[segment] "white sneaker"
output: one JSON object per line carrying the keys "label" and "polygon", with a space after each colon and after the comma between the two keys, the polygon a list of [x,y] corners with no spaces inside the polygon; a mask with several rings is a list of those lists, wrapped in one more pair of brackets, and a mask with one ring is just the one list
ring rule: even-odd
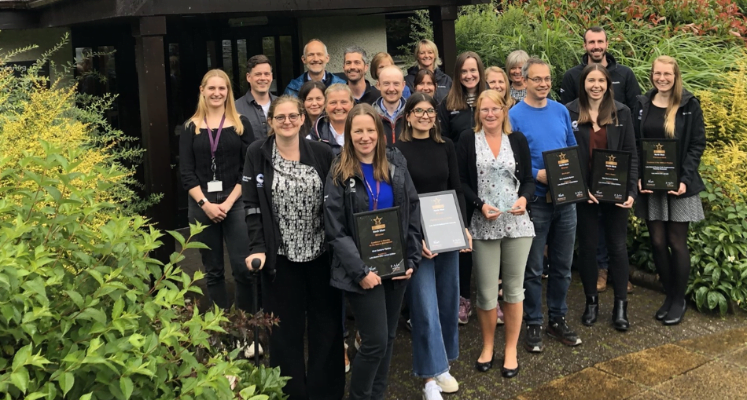
{"label": "white sneaker", "polygon": [[[249,344],[251,345],[246,346],[244,350],[244,354],[247,359],[253,359],[255,355],[255,352],[254,343]],[[264,354],[263,348],[262,348],[261,344],[258,343],[258,348],[259,356],[263,356]]]}
{"label": "white sneaker", "polygon": [[442,390],[440,386],[437,385],[435,381],[429,381],[425,386],[423,390],[423,400],[443,400],[443,397],[441,395]]}
{"label": "white sneaker", "polygon": [[459,386],[457,381],[448,371],[444,373],[435,377],[434,379],[437,385],[441,388],[444,393],[453,393],[458,392]]}

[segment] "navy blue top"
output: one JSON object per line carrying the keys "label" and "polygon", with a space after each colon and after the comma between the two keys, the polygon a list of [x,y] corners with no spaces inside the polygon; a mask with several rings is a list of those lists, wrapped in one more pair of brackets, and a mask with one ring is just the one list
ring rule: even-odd
{"label": "navy blue top", "polygon": [[[374,177],[374,169],[372,164],[361,163],[361,168],[364,176],[365,184],[365,189],[369,198],[369,211],[374,210],[374,201],[377,196],[377,183]],[[394,199],[391,185],[385,181],[381,181],[379,185],[377,209],[382,209],[394,207]]]}

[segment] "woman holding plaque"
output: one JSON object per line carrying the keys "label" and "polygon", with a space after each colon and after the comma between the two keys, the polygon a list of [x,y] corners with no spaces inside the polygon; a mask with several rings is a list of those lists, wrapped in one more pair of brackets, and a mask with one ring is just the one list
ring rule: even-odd
{"label": "woman holding plaque", "polygon": [[640,139],[675,139],[677,143],[679,190],[644,190],[641,185],[642,173],[639,173],[638,186],[640,193],[636,215],[646,221],[652,243],[654,260],[660,280],[664,287],[666,295],[664,303],[654,316],[665,325],[680,324],[686,309],[685,293],[691,266],[687,242],[689,223],[702,220],[704,216],[702,205],[698,194],[706,188],[698,172],[700,160],[706,146],[705,127],[701,108],[698,100],[688,91],[684,89],[679,67],[675,59],[668,56],[660,56],[653,61],[650,78],[654,88],[644,95],[638,96],[635,113],[638,119],[634,124],[638,145],[639,159],[643,160]]}
{"label": "woman holding plaque", "polygon": [[[340,319],[342,312],[342,297],[339,290],[330,286],[329,254],[326,250],[323,220],[324,183],[334,156],[328,145],[300,138],[299,132],[304,122],[303,108],[299,99],[291,96],[281,96],[272,102],[268,111],[269,135],[266,139],[252,143],[248,148],[242,182],[245,213],[249,236],[250,255],[246,259],[246,267],[250,268],[253,260],[258,259],[260,263],[265,308],[283,321],[270,334],[270,365],[280,367],[284,375],[292,378],[283,390],[292,399],[327,398],[341,399],[344,394],[345,378],[343,358],[344,345]],[[304,356],[304,336],[308,337],[308,364]]]}
{"label": "woman holding plaque", "polygon": [[[418,270],[410,282],[407,295],[412,325],[413,374],[425,380],[424,396],[426,400],[441,399],[440,392],[451,393],[458,391],[458,382],[449,374],[449,362],[455,360],[459,353],[458,323],[459,289],[458,251],[436,253],[429,250],[427,244],[423,241],[422,257]],[[400,150],[407,161],[407,167],[419,195],[450,190],[456,190],[459,210],[466,210],[459,177],[456,153],[453,143],[448,139],[441,138],[436,118],[437,103],[429,94],[416,92],[407,100],[403,113],[407,121],[399,139],[394,146]]]}
{"label": "woman holding plaque", "polygon": [[[442,136],[451,139],[457,146],[461,136],[467,136],[472,135],[475,121],[475,103],[478,97],[486,88],[484,76],[484,66],[478,54],[468,51],[458,55],[455,65],[453,83],[446,98],[440,103],[438,115]],[[460,257],[459,265],[460,273],[460,295],[459,324],[467,324],[472,313],[471,295],[472,257],[468,254],[462,253]]]}
{"label": "woman holding plaque", "polygon": [[523,283],[526,263],[535,233],[533,225],[526,211],[528,201],[534,193],[535,185],[531,167],[531,157],[526,137],[520,132],[512,132],[508,116],[508,108],[502,95],[493,90],[487,90],[480,95],[476,102],[475,133],[463,136],[457,147],[460,177],[467,206],[467,218],[473,238],[473,255],[477,286],[477,310],[483,341],[482,351],[475,365],[478,371],[485,372],[492,368],[494,355],[494,343],[498,289],[498,276],[502,275],[506,342],[502,367],[502,375],[507,378],[515,377],[519,371],[517,347],[522,322],[524,292]]}
{"label": "woman holding plaque", "polygon": [[[612,277],[614,296],[612,319],[613,327],[620,331],[627,331],[630,325],[627,315],[627,284],[629,276],[629,266],[626,240],[628,215],[637,194],[636,182],[638,177],[637,156],[634,131],[630,111],[627,106],[614,100],[611,87],[611,79],[606,67],[592,62],[583,69],[580,77],[579,98],[567,104],[579,149],[579,162],[586,182],[592,181],[592,156],[595,149],[600,150],[622,151],[629,153],[630,170],[627,182],[620,182],[625,184],[623,202],[601,202],[589,191],[589,203],[577,203],[577,240],[581,249],[597,249],[599,224],[603,226],[609,254],[609,271]],[[579,256],[579,270],[586,297],[586,304],[581,320],[584,325],[591,326],[597,321],[599,299],[597,289],[598,270],[595,251],[580,251]]]}
{"label": "woman holding plaque", "polygon": [[[384,399],[389,368],[400,310],[407,282],[421,260],[422,244],[419,199],[406,165],[406,160],[396,148],[387,149],[382,122],[377,112],[369,104],[358,104],[351,110],[346,121],[344,145],[327,178],[324,207],[325,234],[333,254],[330,285],[344,291],[354,314],[361,338],[361,345],[352,364],[350,390],[350,400]],[[405,241],[402,246],[406,274],[384,280],[364,262],[358,249],[357,241],[360,235],[355,223],[357,213],[375,210],[390,211],[392,207],[398,207],[401,219],[398,223]]]}

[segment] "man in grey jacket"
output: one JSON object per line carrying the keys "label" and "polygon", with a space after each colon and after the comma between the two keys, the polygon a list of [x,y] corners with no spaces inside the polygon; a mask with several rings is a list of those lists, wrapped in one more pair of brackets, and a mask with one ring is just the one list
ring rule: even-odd
{"label": "man in grey jacket", "polygon": [[268,127],[267,116],[271,102],[276,98],[270,91],[273,79],[272,67],[270,61],[265,55],[259,54],[248,59],[247,64],[247,72],[246,79],[250,86],[249,91],[235,102],[238,113],[246,117],[250,121],[256,140],[267,138]]}

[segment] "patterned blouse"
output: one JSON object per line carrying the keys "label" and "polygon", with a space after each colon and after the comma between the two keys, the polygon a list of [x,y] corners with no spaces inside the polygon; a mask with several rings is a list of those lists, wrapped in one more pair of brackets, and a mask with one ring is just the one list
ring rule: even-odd
{"label": "patterned blouse", "polygon": [[534,227],[527,213],[517,216],[506,212],[518,199],[519,182],[514,174],[515,168],[515,162],[511,144],[506,134],[502,133],[501,146],[498,156],[494,157],[483,131],[475,133],[476,163],[478,178],[478,197],[486,203],[499,209],[502,213],[496,220],[488,221],[478,209],[473,213],[470,230],[474,239],[483,240],[496,240],[504,238],[535,237]]}
{"label": "patterned blouse", "polygon": [[527,91],[526,88],[521,90],[514,89],[511,85],[510,92],[510,96],[515,99],[516,103],[521,102],[526,96]]}
{"label": "patterned blouse", "polygon": [[282,240],[277,254],[285,256],[292,262],[307,262],[313,260],[323,253],[324,249],[323,200],[323,183],[315,169],[311,166],[284,159],[278,152],[276,145],[273,145],[272,162],[275,173],[272,184],[273,210],[276,216]]}

